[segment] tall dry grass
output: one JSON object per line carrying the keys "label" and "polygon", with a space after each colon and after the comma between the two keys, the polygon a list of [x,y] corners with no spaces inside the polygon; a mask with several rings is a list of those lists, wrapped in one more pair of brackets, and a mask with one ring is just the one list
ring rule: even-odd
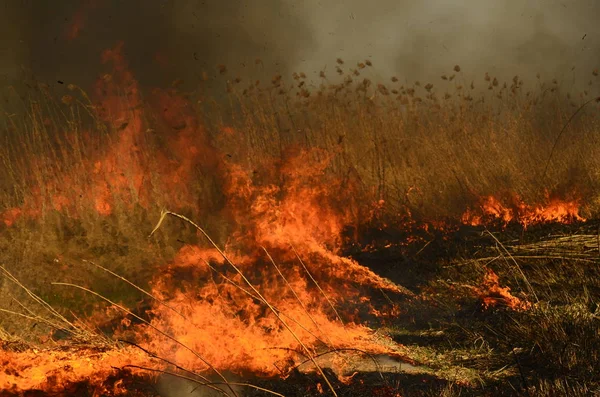
{"label": "tall dry grass", "polygon": [[597,198],[593,192],[598,185],[598,104],[593,101],[577,114],[560,137],[561,129],[580,106],[592,97],[592,89],[598,94],[598,81],[594,80],[589,91],[576,98],[561,90],[558,82],[525,84],[518,76],[506,84],[486,74],[476,81],[466,80],[457,65],[452,74],[432,83],[401,84],[396,77],[384,84],[361,77],[365,66],[361,63],[354,69],[342,72],[342,82],[331,85],[324,73],[320,86],[313,87],[302,74],[295,75],[291,84],[276,76],[267,86],[230,82],[228,88],[233,97],[229,111],[233,126],[241,132],[241,141],[230,142],[240,145],[250,165],[266,153],[277,157],[290,145],[322,147],[338,154],[331,169],[340,175],[352,175],[379,198],[385,199],[393,207],[403,207],[424,217],[457,216],[480,195],[495,195],[508,191],[518,194],[527,202],[542,202],[545,194],[562,196],[579,195],[595,211]]}
{"label": "tall dry grass", "polygon": [[[600,182],[599,104],[592,100],[571,120],[573,114],[599,91],[597,73],[590,73],[590,90],[577,96],[564,91],[558,82],[523,82],[518,76],[505,83],[487,74],[472,81],[458,65],[437,81],[405,83],[394,77],[383,83],[369,79],[370,61],[349,67],[340,59],[333,76],[322,72],[316,83],[300,72],[288,77],[276,76],[266,81],[243,81],[227,74],[226,68],[220,76],[226,99],[212,97],[202,86],[196,92],[180,92],[194,110],[219,158],[239,164],[248,170],[264,170],[266,164],[284,160],[293,148],[320,148],[335,154],[328,171],[353,186],[358,186],[369,203],[384,199],[390,216],[410,214],[425,219],[457,217],[482,195],[516,193],[529,203],[543,202],[546,195],[580,198],[591,215],[597,211]],[[195,243],[198,238],[192,228],[184,224],[171,227],[187,231],[183,234],[164,229],[149,241],[146,237],[162,208],[167,206],[202,222],[209,234],[224,242],[230,226],[222,215],[223,193],[218,186],[221,175],[210,170],[192,169],[192,182],[182,186],[197,198],[197,204],[175,209],[169,199],[174,190],[160,185],[161,161],[158,155],[175,135],[155,118],[155,108],[144,102],[147,131],[135,138],[140,148],[134,160],[121,158],[113,165],[131,185],[130,195],[116,197],[111,215],[99,215],[88,189],[93,185],[95,161],[117,144],[123,128],[108,126],[98,115],[94,102],[78,87],[69,86],[61,93],[33,81],[25,98],[5,89],[5,104],[0,131],[0,210],[19,208],[35,194],[39,204],[34,217],[23,216],[10,227],[0,223],[0,261],[21,280],[31,280],[44,300],[74,310],[92,311],[91,301],[72,307],[68,297],[47,287],[51,281],[66,281],[81,285],[94,284],[97,293],[133,305],[137,299],[128,288],[109,282],[106,275],[82,265],[81,259],[94,260],[144,287],[156,267],[168,261],[182,243]],[[141,203],[133,186],[132,161],[143,166],[150,181],[149,205]],[[57,211],[57,196],[79,189],[81,194],[69,195],[70,202]],[[272,176],[257,171],[253,177],[258,180]],[[166,154],[167,161],[183,161],[174,154]],[[276,176],[278,184],[286,181]]]}

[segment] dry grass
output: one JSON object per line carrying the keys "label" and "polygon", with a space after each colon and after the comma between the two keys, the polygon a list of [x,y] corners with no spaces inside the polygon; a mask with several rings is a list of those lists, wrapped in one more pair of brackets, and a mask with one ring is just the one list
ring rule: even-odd
{"label": "dry grass", "polygon": [[[365,187],[397,208],[409,208],[413,214],[429,217],[459,215],[474,197],[511,191],[531,202],[541,201],[546,193],[559,195],[580,194],[595,208],[597,199],[593,192],[598,183],[598,154],[593,144],[598,138],[598,104],[590,104],[571,121],[564,135],[559,137],[561,129],[579,106],[590,98],[589,94],[575,100],[553,84],[525,84],[517,77],[507,84],[491,82],[483,94],[477,87],[488,82],[483,79],[472,84],[464,81],[459,71],[451,81],[403,86],[398,81],[386,86],[348,72],[340,84],[330,84],[324,78],[322,86],[314,87],[300,76],[290,85],[277,78],[267,87],[231,83],[229,88],[233,96],[229,121],[240,134],[240,148],[231,155],[247,159],[249,166],[266,154],[278,157],[291,145],[318,146],[339,154],[335,159],[334,172],[358,179]],[[548,160],[558,137],[558,148]]]}
{"label": "dry grass", "polygon": [[[231,77],[224,65],[218,69],[227,93],[226,100],[208,98],[203,90],[185,94],[205,128],[210,144],[222,155],[249,170],[264,169],[264,164],[287,158],[291,148],[321,148],[335,154],[328,172],[339,177],[349,186],[358,187],[365,201],[386,200],[387,217],[410,215],[420,219],[456,218],[482,195],[516,193],[529,203],[542,202],[547,195],[582,199],[589,216],[596,216],[600,207],[600,158],[598,104],[593,100],[572,118],[573,114],[598,92],[597,72],[588,92],[577,96],[563,91],[558,83],[523,82],[517,77],[505,83],[487,74],[472,82],[459,65],[436,82],[405,84],[393,76],[387,84],[369,80],[370,61],[353,66],[338,60],[335,77],[322,72],[319,83],[310,82],[303,73],[251,83]],[[61,315],[72,311],[80,315],[94,311],[98,302],[51,286],[51,281],[83,286],[127,308],[139,301],[138,291],[113,279],[101,266],[144,288],[157,267],[169,261],[182,243],[198,243],[197,231],[188,224],[166,224],[148,240],[147,236],[163,206],[173,208],[168,200],[170,192],[156,180],[151,180],[150,206],[143,204],[132,187],[128,200],[116,198],[111,216],[101,216],[94,208],[93,196],[81,194],[63,210],[57,210],[53,202],[62,189],[91,187],[94,161],[118,142],[120,129],[106,126],[85,94],[73,86],[65,93],[54,93],[36,84],[27,99],[16,101],[14,93],[5,93],[10,100],[0,127],[0,210],[20,207],[35,194],[38,200],[36,217],[23,217],[9,228],[0,222],[0,263]],[[514,244],[505,240],[506,249],[523,268],[524,275],[516,275],[509,257],[502,252],[498,273],[509,278],[515,291],[520,287],[517,278],[525,275],[542,301],[554,302],[529,313],[501,317],[489,328],[482,319],[467,318],[470,323],[445,324],[444,332],[465,334],[449,336],[454,344],[489,346],[488,354],[463,348],[467,355],[483,355],[494,364],[485,368],[488,381],[506,376],[516,385],[519,375],[526,379],[520,390],[546,395],[563,391],[583,395],[597,385],[597,379],[585,376],[589,363],[598,362],[598,347],[585,345],[588,339],[597,344],[598,315],[589,316],[586,307],[599,303],[589,290],[576,295],[563,266],[567,266],[597,288],[584,267],[599,262],[595,252],[585,249],[598,246],[596,234],[586,233],[542,243]],[[199,221],[220,245],[231,226],[221,215],[223,199],[217,180],[220,176],[196,168],[188,191],[202,201],[203,211],[187,205],[176,211]],[[145,149],[136,155],[151,178],[161,172],[156,149],[166,147],[175,134],[147,112],[149,131],[136,142]],[[457,261],[441,272],[440,278],[473,284],[481,272],[479,261]],[[33,332],[3,315],[0,319],[0,341],[32,337]],[[1,307],[16,312],[23,308],[6,296],[22,301],[27,297],[22,288],[15,289],[7,278],[0,276],[0,299],[10,304]],[[516,367],[510,352],[518,347],[533,348]],[[464,390],[459,381],[435,392],[458,396]],[[116,163],[125,178],[134,185],[128,162]],[[36,330],[45,335],[52,326],[45,315]],[[461,365],[458,359],[440,370],[456,371]],[[541,371],[535,368],[536,359],[548,363]],[[101,268],[85,264],[84,260],[95,261]],[[500,371],[504,365],[511,365],[511,373]],[[561,376],[575,374],[572,383]],[[272,176],[256,174],[256,180]]]}

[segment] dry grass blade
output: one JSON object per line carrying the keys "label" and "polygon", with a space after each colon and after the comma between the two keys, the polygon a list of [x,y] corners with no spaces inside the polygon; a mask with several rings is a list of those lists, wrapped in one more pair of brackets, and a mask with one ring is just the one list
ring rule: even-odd
{"label": "dry grass blade", "polygon": [[487,228],[486,231],[504,251],[511,260],[514,265],[519,272],[527,286],[530,294],[535,298],[536,302],[540,302],[531,284],[516,260],[503,244],[499,241],[497,237],[490,232]]}
{"label": "dry grass blade", "polygon": [[[331,354],[337,354],[348,351],[357,353],[362,354],[366,356],[373,362],[378,374],[384,382],[388,383],[387,379],[383,375],[381,366],[375,357],[371,354],[363,350],[355,348],[336,348],[316,355],[313,357],[317,358],[325,356]],[[292,368],[296,369],[305,364],[311,360],[306,360],[303,362],[299,363]]]}
{"label": "dry grass blade", "polygon": [[155,358],[168,364],[173,366],[178,369],[189,374],[197,377],[208,383],[210,380],[202,375],[194,372],[173,362],[150,351],[133,342],[125,340],[120,339],[119,342],[133,346],[142,351],[152,358]]}
{"label": "dry grass blade", "polygon": [[152,237],[157,230],[159,229],[163,222],[167,214],[169,214],[169,211],[163,209],[162,211],[161,209],[161,216],[158,222],[155,227],[151,232],[148,237]]}
{"label": "dry grass blade", "polygon": [[[196,379],[183,375],[169,371],[153,368],[146,367],[132,364],[128,364],[120,367],[113,367],[118,370],[122,370],[126,368],[134,368],[144,370],[146,371],[159,373],[172,376],[177,378],[182,379],[198,384],[199,386],[203,386],[208,387],[225,396],[230,396],[230,394],[223,390],[214,386],[214,383],[207,381],[209,380],[203,381]],[[227,383],[227,385],[234,385],[231,383]]]}
{"label": "dry grass blade", "polygon": [[0,308],[0,312],[6,313],[9,314],[14,315],[34,321],[43,321],[43,319],[38,316],[34,315],[28,315],[10,310],[6,309]]}
{"label": "dry grass blade", "polygon": [[31,309],[17,299],[11,296],[14,301],[30,315],[25,315],[12,311],[2,310],[13,315],[19,315],[23,318],[27,318],[31,320],[43,323],[54,329],[63,331],[79,340],[87,342],[94,341],[107,345],[110,341],[98,334],[82,328],[74,324],[58,312],[50,305],[24,285],[6,269],[0,265],[0,270],[2,270],[9,280],[10,280],[23,290],[38,304],[51,314],[54,321],[34,313]]}
{"label": "dry grass blade", "polygon": [[[239,386],[251,388],[260,391],[273,395],[281,397],[285,397],[285,396],[269,389],[263,388],[259,386],[247,383],[234,382],[230,382],[229,384],[235,386]],[[218,382],[213,382],[210,384],[215,385],[221,385],[224,383]]]}
{"label": "dry grass blade", "polygon": [[43,307],[53,315],[63,322],[74,328],[78,328],[74,325],[63,316],[59,313],[50,305],[41,298],[35,294],[25,286],[4,267],[0,265],[0,270],[2,270],[9,279],[16,284],[26,292],[32,299]]}
{"label": "dry grass blade", "polygon": [[557,136],[555,141],[552,147],[544,168],[542,175],[542,179],[546,179],[546,174],[550,163],[555,150],[561,137],[568,126],[578,113],[582,110],[590,103],[598,100],[598,98],[592,98],[586,102],[581,105],[571,116],[565,124]]}
{"label": "dry grass blade", "polygon": [[183,318],[185,318],[185,316],[162,300],[156,297],[142,288],[138,286],[124,277],[106,268],[91,261],[84,260],[84,262],[90,263],[95,266],[104,271],[118,278],[127,283],[139,291],[143,293],[165,307],[171,310]]}
{"label": "dry grass blade", "polygon": [[582,234],[579,235],[553,237],[533,243],[523,244],[507,245],[507,247],[514,255],[530,255],[547,256],[553,258],[562,258],[571,260],[588,260],[595,263],[599,257],[597,247],[598,235]]}
{"label": "dry grass blade", "polygon": [[43,317],[36,314],[17,299],[14,297],[11,298],[24,310],[33,318],[38,319],[36,320],[44,323],[54,329],[64,331],[70,334],[74,334],[74,332],[70,329],[59,325]]}

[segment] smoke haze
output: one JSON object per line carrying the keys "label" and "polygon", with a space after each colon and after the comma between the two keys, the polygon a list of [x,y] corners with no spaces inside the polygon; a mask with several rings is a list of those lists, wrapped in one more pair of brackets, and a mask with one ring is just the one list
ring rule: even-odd
{"label": "smoke haze", "polygon": [[333,76],[335,59],[340,57],[350,66],[369,58],[373,63],[372,78],[388,79],[393,74],[406,81],[437,79],[458,63],[468,78],[478,78],[486,72],[499,77],[532,76],[539,72],[547,79],[557,78],[570,87],[586,83],[592,70],[600,66],[600,3],[596,0],[567,1],[545,0],[519,2],[508,0],[461,0],[450,2],[443,0],[383,0],[375,2],[356,0],[270,0],[256,1],[238,0],[218,1],[196,0],[164,1],[70,0],[60,1],[6,0],[0,7],[0,81],[13,84],[22,78],[22,70],[30,71],[40,80],[55,84],[57,80],[89,86],[103,69],[99,61],[101,51],[114,46],[120,40],[125,41],[125,53],[136,76],[144,86],[163,85],[182,78],[190,87],[201,78],[203,71],[217,76],[217,64],[227,64],[230,74],[253,79],[267,77],[274,73],[304,72],[316,79],[319,71],[325,69],[328,76]]}
{"label": "smoke haze", "polygon": [[411,80],[437,78],[442,73],[451,71],[454,64],[461,64],[466,73],[480,75],[489,72],[497,75],[532,74],[539,72],[549,78],[570,78],[571,67],[587,76],[600,62],[600,25],[596,22],[600,16],[600,3],[596,1],[562,2],[558,1],[534,1],[516,2],[508,0],[490,1],[461,0],[450,2],[443,0],[378,2],[378,8],[370,2],[334,0],[319,8],[318,1],[302,2],[306,5],[311,3],[312,12],[307,8],[302,12],[318,45],[303,55],[318,67],[326,65],[327,53],[354,61],[370,57],[384,76],[394,75]]}

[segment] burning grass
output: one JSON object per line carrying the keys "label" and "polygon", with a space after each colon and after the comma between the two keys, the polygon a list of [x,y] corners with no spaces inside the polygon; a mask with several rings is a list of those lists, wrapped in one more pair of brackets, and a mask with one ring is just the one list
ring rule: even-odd
{"label": "burning grass", "polygon": [[[289,81],[278,75],[267,85],[227,80],[228,101],[213,101],[203,91],[142,90],[128,68],[121,44],[101,56],[108,70],[90,95],[71,85],[57,103],[47,87],[37,86],[21,115],[6,117],[0,204],[0,243],[4,277],[0,279],[2,360],[0,387],[16,396],[36,389],[49,394],[114,395],[129,393],[167,396],[200,389],[228,395],[294,395],[289,384],[304,385],[300,395],[360,395],[367,390],[382,396],[405,395],[411,388],[421,393],[547,393],[597,390],[598,378],[587,373],[598,361],[598,273],[587,267],[598,262],[597,233],[589,229],[597,215],[597,130],[597,104],[582,96],[573,109],[557,84],[542,84],[526,93],[518,76],[508,86],[486,75],[484,93],[467,83],[460,67],[438,87],[432,84],[402,85],[396,77],[388,87],[363,77],[373,65],[369,62],[345,73],[345,63],[337,61],[342,83],[330,82],[323,72],[317,88],[300,72]],[[549,230],[573,227],[562,237],[542,238]],[[158,385],[155,391],[137,389],[134,384]],[[392,369],[383,370],[377,360],[390,363]],[[218,75],[227,77],[227,69],[220,66]]]}

